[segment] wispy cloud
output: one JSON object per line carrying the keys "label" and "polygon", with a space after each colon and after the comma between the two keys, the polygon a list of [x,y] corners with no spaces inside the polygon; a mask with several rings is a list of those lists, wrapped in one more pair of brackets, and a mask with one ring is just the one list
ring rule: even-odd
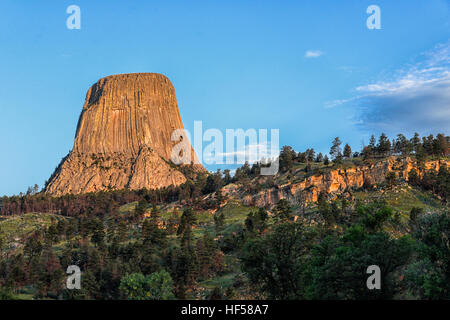
{"label": "wispy cloud", "polygon": [[245,145],[243,148],[231,151],[223,152],[219,152],[216,158],[213,154],[203,153],[203,159],[207,162],[211,162],[215,159],[220,158],[225,164],[226,158],[231,158],[237,161],[242,160],[242,163],[237,164],[242,164],[246,161],[251,164],[258,161],[272,159],[278,156],[280,150],[271,150],[272,147],[270,141],[266,143],[250,144]]}
{"label": "wispy cloud", "polygon": [[[274,157],[274,155],[278,156],[278,150],[271,150],[270,142],[265,143],[253,144],[246,145],[243,149],[230,152],[226,152],[219,155],[226,157],[235,157],[244,159],[250,163],[253,163],[264,159],[266,160]],[[275,155],[274,152],[277,154]]]}
{"label": "wispy cloud", "polygon": [[317,58],[323,55],[325,53],[319,50],[309,50],[307,51],[306,52],[304,57],[307,58]]}
{"label": "wispy cloud", "polygon": [[431,50],[422,54],[418,61],[394,72],[391,76],[382,80],[356,87],[354,96],[346,99],[340,99],[325,103],[326,109],[343,105],[355,106],[359,112],[357,116],[365,128],[389,131],[400,131],[406,129],[421,131],[441,131],[448,132],[450,128],[450,41],[446,43],[437,45]]}

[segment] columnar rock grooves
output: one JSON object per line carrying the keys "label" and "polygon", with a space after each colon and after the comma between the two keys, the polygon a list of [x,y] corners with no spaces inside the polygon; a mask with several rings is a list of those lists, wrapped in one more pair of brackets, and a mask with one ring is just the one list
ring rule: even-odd
{"label": "columnar rock grooves", "polygon": [[173,146],[179,141],[171,141],[172,132],[177,129],[184,129],[178,108],[174,89],[169,79],[161,74],[149,73],[135,73],[109,76],[101,79],[89,89],[78,123],[73,150],[63,160],[50,179],[45,192],[56,195],[71,193],[76,194],[96,191],[128,188],[133,189],[152,189],[180,184],[186,181],[185,176],[169,163]]}

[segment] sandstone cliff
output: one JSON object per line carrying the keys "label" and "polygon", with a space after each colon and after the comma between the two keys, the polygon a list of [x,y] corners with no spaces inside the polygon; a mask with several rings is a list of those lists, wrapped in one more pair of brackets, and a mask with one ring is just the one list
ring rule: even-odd
{"label": "sandstone cliff", "polygon": [[[88,90],[83,108],[78,123],[73,149],[61,163],[51,177],[46,187],[46,193],[57,195],[72,193],[76,194],[96,191],[128,188],[133,189],[153,189],[185,183],[186,179],[184,175],[169,163],[173,146],[180,141],[171,141],[172,132],[177,129],[184,129],[177,104],[174,88],[168,78],[160,74],[149,73],[110,75],[101,79]],[[192,161],[196,155],[192,150]],[[199,164],[198,169],[204,170]]]}
{"label": "sandstone cliff", "polygon": [[[255,194],[243,194],[241,190],[235,185],[226,186],[223,190],[224,194],[241,198],[245,204],[259,206],[273,206],[281,199],[286,199],[292,203],[298,203],[304,201],[307,203],[316,202],[320,193],[324,193],[332,197],[346,191],[363,187],[365,182],[371,185],[376,185],[384,182],[386,175],[390,172],[395,172],[397,178],[407,180],[409,171],[418,168],[416,161],[410,158],[398,160],[394,157],[369,165],[364,165],[356,166],[345,169],[332,169],[326,172],[319,174],[307,176],[299,182],[276,185],[271,188],[263,190]],[[448,166],[449,162],[445,160],[437,161],[429,161],[425,163],[425,170],[433,170],[438,171],[441,166]]]}

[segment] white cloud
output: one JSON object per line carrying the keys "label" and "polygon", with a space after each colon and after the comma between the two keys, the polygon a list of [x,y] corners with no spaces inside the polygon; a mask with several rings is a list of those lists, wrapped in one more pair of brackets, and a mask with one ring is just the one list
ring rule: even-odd
{"label": "white cloud", "polygon": [[362,120],[366,128],[393,131],[412,130],[433,132],[438,131],[448,132],[450,128],[450,41],[444,44],[439,44],[429,51],[422,54],[419,61],[402,69],[396,70],[391,76],[379,81],[359,86],[355,88],[356,95],[346,99],[339,99],[325,103],[325,108],[330,108],[342,105],[350,105],[357,108],[360,113],[357,117]]}
{"label": "white cloud", "polygon": [[268,160],[266,159],[274,158],[278,156],[279,150],[271,150],[270,142],[266,142],[268,143],[263,143],[246,145],[244,149],[230,152],[226,152],[218,154],[222,157],[241,157],[250,163],[254,163],[263,159]]}
{"label": "white cloud", "polygon": [[337,107],[338,106],[343,105],[356,100],[362,97],[363,96],[355,96],[357,97],[353,97],[346,99],[338,99],[331,101],[326,101],[324,107],[328,109],[331,108]]}
{"label": "white cloud", "polygon": [[306,58],[317,58],[323,55],[324,53],[322,51],[318,50],[310,50],[306,51],[304,58],[305,57]]}
{"label": "white cloud", "polygon": [[379,82],[372,84],[357,87],[356,90],[362,92],[366,92],[380,95],[394,93],[411,93],[418,89],[428,86],[434,86],[447,81],[450,80],[450,71],[443,68],[431,68],[427,69],[415,69],[411,70],[406,74],[392,81],[384,82]]}

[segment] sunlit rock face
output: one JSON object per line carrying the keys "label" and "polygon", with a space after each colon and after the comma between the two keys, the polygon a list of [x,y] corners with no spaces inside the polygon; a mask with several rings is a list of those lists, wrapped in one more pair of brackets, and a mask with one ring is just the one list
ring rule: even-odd
{"label": "sunlit rock face", "polygon": [[[101,79],[88,90],[83,108],[78,123],[73,149],[61,163],[49,180],[46,189],[47,193],[58,195],[71,193],[75,194],[106,190],[111,190],[128,188],[133,189],[153,189],[185,183],[186,177],[170,163],[172,147],[180,141],[171,141],[173,130],[183,129],[174,88],[169,79],[163,75],[152,73],[135,73],[109,76]],[[193,161],[196,155],[192,152]],[[197,169],[204,170],[200,165]]]}
{"label": "sunlit rock face", "polygon": [[[420,176],[424,171],[420,169],[416,160],[411,158],[406,158],[398,161],[395,156],[369,165],[362,165],[344,169],[334,169],[324,173],[315,175],[308,176],[299,182],[282,185],[278,185],[273,188],[265,189],[255,194],[239,195],[247,205],[274,207],[280,199],[286,199],[294,204],[301,202],[309,203],[318,201],[319,196],[322,192],[332,198],[349,190],[353,190],[363,187],[365,183],[372,185],[377,185],[384,182],[388,173],[394,172],[396,177],[407,181],[409,172],[414,168]],[[433,160],[425,162],[424,166],[425,170],[431,170],[438,171],[442,165],[448,167],[450,163],[446,160]],[[238,193],[237,189],[224,188],[224,194],[233,195]]]}

